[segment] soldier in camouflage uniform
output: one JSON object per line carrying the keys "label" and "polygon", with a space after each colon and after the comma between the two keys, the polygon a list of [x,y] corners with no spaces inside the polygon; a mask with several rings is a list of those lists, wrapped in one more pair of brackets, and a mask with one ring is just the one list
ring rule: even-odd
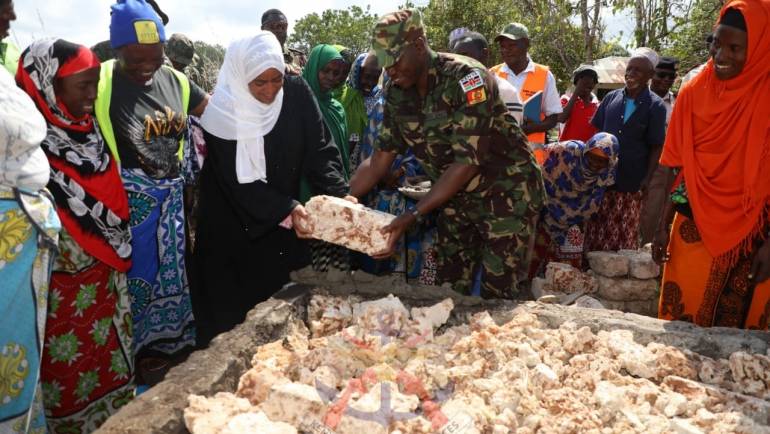
{"label": "soldier in camouflage uniform", "polygon": [[[420,216],[439,208],[438,224],[439,282],[450,282],[458,292],[469,293],[475,271],[480,264],[483,269],[481,295],[486,298],[529,298],[530,294],[518,288],[519,279],[527,273],[529,247],[533,239],[534,224],[543,204],[544,192],[542,176],[521,130],[510,116],[499,96],[495,80],[482,64],[464,56],[433,52],[427,44],[419,11],[405,10],[386,15],[375,26],[372,44],[380,65],[386,69],[392,80],[385,88],[386,99],[383,122],[376,151],[369,162],[362,165],[351,181],[351,194],[361,197],[385,175],[396,155],[410,148],[434,183],[432,189],[411,211],[400,216],[384,230],[391,233],[391,246]],[[378,257],[387,257],[390,252],[384,252]]]}
{"label": "soldier in camouflage uniform", "polygon": [[275,35],[279,41],[284,52],[284,60],[286,64],[286,73],[290,75],[300,75],[302,70],[307,62],[306,54],[302,51],[287,47],[285,44],[287,37],[287,32],[288,24],[286,16],[279,9],[271,9],[263,13],[261,20],[262,24],[261,29],[269,31]]}
{"label": "soldier in camouflage uniform", "polygon": [[183,72],[193,61],[195,54],[195,47],[192,41],[185,35],[178,33],[174,33],[167,40],[165,49],[165,53],[171,62],[173,68],[181,72]]}
{"label": "soldier in camouflage uniform", "polygon": [[167,39],[165,50],[165,54],[173,68],[183,73],[192,81],[201,87],[207,92],[212,92],[214,87],[215,81],[206,71],[211,68],[206,67],[204,60],[199,57],[195,52],[195,47],[193,42],[185,35],[178,33],[174,33]]}

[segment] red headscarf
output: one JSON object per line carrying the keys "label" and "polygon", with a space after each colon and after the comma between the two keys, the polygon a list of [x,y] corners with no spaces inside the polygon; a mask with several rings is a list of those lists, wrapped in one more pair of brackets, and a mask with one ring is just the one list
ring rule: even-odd
{"label": "red headscarf", "polygon": [[115,163],[110,154],[91,115],[76,119],[56,95],[54,84],[57,79],[70,76],[100,66],[98,59],[92,51],[86,47],[61,40],[47,39],[34,42],[22,54],[16,76],[17,83],[32,99],[48,123],[48,133],[41,145],[49,160],[51,171],[48,187],[55,199],[58,213],[66,230],[87,253],[119,271],[126,271],[131,265],[130,233],[128,228],[129,212],[127,197]]}
{"label": "red headscarf", "polygon": [[770,188],[770,106],[767,99],[770,95],[770,0],[733,0],[724,5],[719,19],[731,8],[740,10],[746,22],[748,43],[746,64],[740,74],[730,80],[720,81],[715,76],[713,59],[709,60],[703,71],[684,87],[677,99],[660,162],[665,166],[682,168],[690,205],[705,246],[712,256],[734,262],[740,253],[745,252],[766,222]]}

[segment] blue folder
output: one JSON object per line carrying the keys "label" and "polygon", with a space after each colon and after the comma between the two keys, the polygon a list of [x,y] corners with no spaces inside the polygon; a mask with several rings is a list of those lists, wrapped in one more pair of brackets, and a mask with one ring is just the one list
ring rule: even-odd
{"label": "blue folder", "polygon": [[541,111],[543,95],[542,91],[538,91],[524,103],[523,117],[526,121],[528,119],[535,123],[541,123]]}

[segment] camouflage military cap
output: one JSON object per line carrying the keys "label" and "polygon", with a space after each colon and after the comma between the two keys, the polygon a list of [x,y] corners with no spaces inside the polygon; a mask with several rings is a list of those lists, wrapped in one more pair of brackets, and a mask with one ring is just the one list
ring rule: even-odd
{"label": "camouflage military cap", "polygon": [[403,48],[411,42],[425,34],[421,14],[418,10],[410,9],[394,12],[386,15],[375,25],[372,40],[372,48],[378,60],[379,66],[387,68],[393,65],[397,60]]}
{"label": "camouflage military cap", "polygon": [[174,62],[185,65],[188,65],[192,63],[195,51],[193,42],[186,36],[182,34],[176,33],[171,35],[167,42],[166,51],[166,55]]}
{"label": "camouflage military cap", "polygon": [[520,23],[509,23],[495,39],[496,42],[501,38],[506,38],[512,40],[529,39],[529,33],[528,28],[524,25]]}

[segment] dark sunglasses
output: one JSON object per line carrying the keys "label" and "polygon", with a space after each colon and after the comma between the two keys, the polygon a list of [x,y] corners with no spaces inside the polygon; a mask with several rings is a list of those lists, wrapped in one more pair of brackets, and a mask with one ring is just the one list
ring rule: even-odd
{"label": "dark sunglasses", "polygon": [[672,79],[672,80],[676,78],[676,74],[675,72],[671,72],[657,71],[656,76],[661,79]]}

